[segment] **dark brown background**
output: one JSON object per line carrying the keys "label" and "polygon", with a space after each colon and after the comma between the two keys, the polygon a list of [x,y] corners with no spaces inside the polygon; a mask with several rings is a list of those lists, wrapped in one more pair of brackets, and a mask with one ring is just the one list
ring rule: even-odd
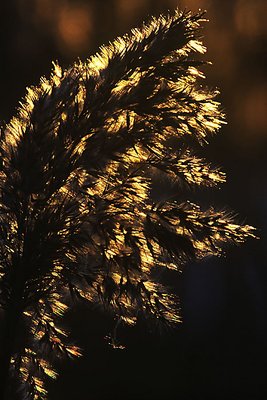
{"label": "dark brown background", "polygon": [[57,382],[51,385],[49,400],[84,400],[121,399],[127,400],[172,399],[248,399],[252,400],[265,398],[267,390],[267,323],[266,296],[267,282],[266,253],[267,187],[266,183],[267,145],[267,94],[266,63],[267,25],[267,0],[141,0],[2,0],[0,8],[1,49],[0,56],[1,69],[0,78],[1,97],[0,120],[9,121],[27,85],[36,84],[41,75],[48,75],[53,59],[66,67],[79,57],[84,59],[94,52],[100,44],[105,43],[140,23],[150,15],[174,9],[178,4],[181,9],[206,9],[210,22],[204,28],[204,41],[208,48],[207,58],[213,62],[213,66],[205,68],[209,85],[221,88],[220,99],[227,115],[228,123],[216,138],[212,139],[206,153],[210,160],[223,167],[229,180],[220,191],[203,191],[193,195],[202,204],[210,203],[235,209],[240,214],[240,219],[259,228],[260,240],[248,243],[237,249],[230,249],[224,259],[211,259],[187,267],[182,277],[169,276],[167,280],[180,293],[184,325],[177,330],[160,335],[144,329],[141,325],[121,332],[122,339],[127,345],[126,351],[112,350],[104,339],[113,321],[94,310],[77,309],[68,316],[73,328],[73,335],[85,350],[85,356],[80,360],[61,366],[61,374]]}

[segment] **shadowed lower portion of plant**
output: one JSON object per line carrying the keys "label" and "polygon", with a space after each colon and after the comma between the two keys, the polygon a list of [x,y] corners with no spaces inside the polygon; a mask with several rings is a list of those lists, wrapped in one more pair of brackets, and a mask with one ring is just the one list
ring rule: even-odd
{"label": "shadowed lower portion of plant", "polygon": [[1,266],[0,300],[4,324],[4,346],[2,352],[2,390],[6,385],[9,375],[16,381],[22,399],[45,399],[44,376],[57,377],[52,365],[54,357],[79,356],[79,349],[68,343],[68,335],[57,324],[73,298],[81,298],[91,303],[98,303],[114,313],[119,323],[134,324],[139,314],[167,324],[180,322],[178,302],[153,276],[153,270],[167,268],[179,271],[186,261],[212,254],[220,254],[222,246],[227,242],[240,242],[253,235],[253,227],[236,225],[230,213],[209,209],[203,212],[197,204],[169,201],[154,203],[151,194],[152,182],[157,171],[169,178],[192,185],[214,186],[225,181],[225,174],[194,154],[194,148],[207,143],[210,135],[216,132],[222,122],[223,118],[214,97],[218,94],[197,83],[204,76],[197,68],[204,63],[195,59],[195,53],[204,53],[205,49],[199,39],[199,28],[204,13],[193,14],[176,11],[173,15],[162,16],[101,48],[98,54],[83,63],[78,62],[64,72],[56,63],[50,79],[42,78],[38,87],[30,88],[15,117],[2,131],[1,150],[0,250]]}

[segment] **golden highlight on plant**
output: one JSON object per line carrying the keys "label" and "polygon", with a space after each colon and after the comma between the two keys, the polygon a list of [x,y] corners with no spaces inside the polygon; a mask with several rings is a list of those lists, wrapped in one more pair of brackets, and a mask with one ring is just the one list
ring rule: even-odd
{"label": "golden highlight on plant", "polygon": [[[134,325],[140,315],[161,325],[172,325],[180,322],[179,301],[154,275],[153,270],[168,269],[181,271],[187,261],[220,254],[226,243],[239,243],[255,235],[252,226],[236,224],[231,213],[210,208],[205,210],[190,201],[179,202],[180,184],[175,198],[159,201],[152,194],[156,176],[164,176],[167,182],[184,183],[187,187],[198,186],[213,187],[225,182],[225,174],[218,168],[212,166],[198,155],[199,148],[208,144],[209,137],[217,132],[224,120],[219,103],[215,100],[217,92],[205,87],[203,73],[198,69],[207,63],[200,60],[198,54],[206,52],[198,33],[204,20],[204,12],[194,14],[177,10],[172,14],[156,18],[105,46],[85,62],[78,61],[66,70],[55,63],[50,78],[41,78],[39,86],[28,89],[15,116],[2,130],[1,143],[0,217],[1,221],[0,305],[4,316],[4,350],[1,363],[2,394],[8,397],[16,387],[23,399],[47,399],[45,380],[58,377],[53,365],[55,357],[73,357],[81,355],[79,348],[68,341],[68,333],[60,325],[61,318],[75,300],[83,299],[90,304],[98,304],[113,314],[118,323]],[[111,344],[119,347],[115,329]]]}

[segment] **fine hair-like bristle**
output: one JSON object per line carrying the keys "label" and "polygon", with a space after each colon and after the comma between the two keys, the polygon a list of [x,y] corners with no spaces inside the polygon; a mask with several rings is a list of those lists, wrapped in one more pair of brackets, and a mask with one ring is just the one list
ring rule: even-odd
{"label": "fine hair-like bristle", "polygon": [[[188,185],[214,186],[225,181],[225,174],[196,155],[193,143],[206,144],[209,135],[216,133],[224,119],[215,97],[217,93],[198,83],[204,76],[198,69],[204,62],[197,60],[196,53],[203,53],[205,49],[199,38],[199,27],[204,18],[203,11],[196,14],[177,11],[170,15],[154,18],[148,23],[100,49],[98,54],[65,70],[55,63],[50,79],[42,78],[39,85],[28,89],[16,115],[2,132],[1,146],[0,215],[1,223],[0,258],[0,303],[5,319],[5,346],[2,365],[4,388],[8,370],[18,386],[23,399],[45,399],[47,395],[44,385],[45,376],[55,378],[57,374],[51,365],[55,356],[78,356],[81,350],[68,343],[68,334],[57,326],[57,322],[68,306],[63,299],[81,298],[91,303],[97,303],[114,313],[119,323],[134,324],[139,313],[165,324],[180,322],[178,300],[159,282],[152,277],[152,268],[168,268],[180,271],[186,261],[212,254],[220,254],[224,244],[228,242],[241,242],[255,233],[251,226],[238,226],[228,212],[211,209],[203,211],[198,205],[187,202],[181,204],[171,200],[155,204],[150,194],[152,174],[158,171],[171,179],[183,181]],[[176,139],[176,147],[168,144]]]}

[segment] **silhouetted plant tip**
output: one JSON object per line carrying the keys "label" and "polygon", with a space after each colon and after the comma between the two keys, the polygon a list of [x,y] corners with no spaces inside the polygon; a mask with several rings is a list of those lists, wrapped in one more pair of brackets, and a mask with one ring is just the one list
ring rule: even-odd
{"label": "silhouetted plant tip", "polygon": [[206,63],[197,59],[196,54],[206,52],[199,35],[200,24],[205,21],[203,11],[196,14],[176,10],[173,15],[161,16],[107,45],[100,48],[99,53],[84,62],[79,61],[65,71],[55,62],[50,79],[41,78],[39,86],[29,88],[15,117],[2,129],[1,158],[0,242],[1,264],[0,302],[4,321],[4,345],[1,355],[2,394],[7,393],[10,380],[16,385],[23,399],[44,399],[48,397],[44,385],[46,377],[56,378],[57,374],[52,365],[55,357],[75,357],[80,355],[80,349],[68,342],[68,333],[59,326],[60,319],[73,300],[81,299],[102,306],[113,313],[117,321],[111,341],[116,348],[116,330],[119,323],[134,325],[139,315],[154,319],[160,323],[170,325],[180,322],[178,299],[152,276],[152,270],[164,268],[180,271],[186,261],[220,253],[227,242],[239,243],[254,235],[254,229],[248,225],[238,226],[230,213],[213,209],[204,210],[189,201],[181,204],[176,200],[157,202],[151,195],[152,178],[159,172],[170,179],[192,185],[215,186],[225,181],[225,174],[196,155],[197,146],[207,144],[210,136],[216,133],[224,119],[215,97],[218,93],[207,88],[203,83],[204,74],[197,69]]}

